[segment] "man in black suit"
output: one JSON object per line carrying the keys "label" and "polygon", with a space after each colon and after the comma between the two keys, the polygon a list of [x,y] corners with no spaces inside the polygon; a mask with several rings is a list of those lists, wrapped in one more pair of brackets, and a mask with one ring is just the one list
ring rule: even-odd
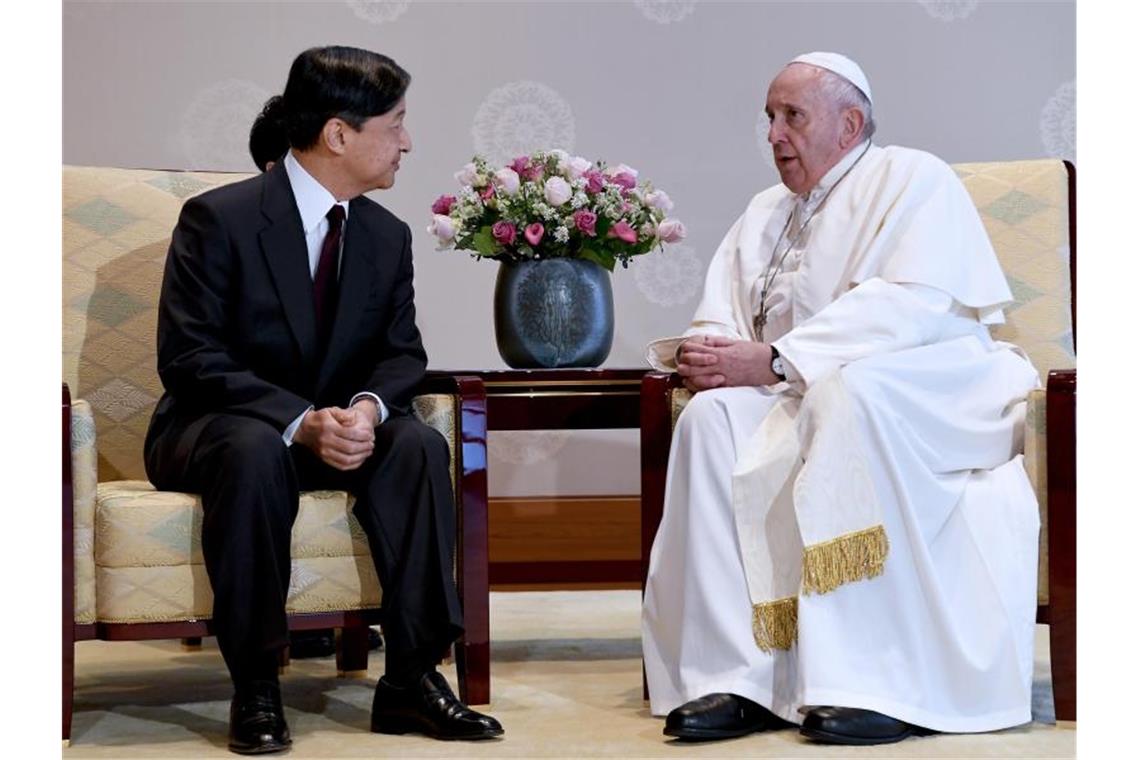
{"label": "man in black suit", "polygon": [[455,529],[447,441],[411,416],[407,405],[427,366],[413,307],[411,235],[407,225],[361,193],[393,186],[402,155],[412,148],[403,120],[409,75],[386,56],[350,47],[308,49],[294,60],[282,99],[291,150],[267,173],[202,194],[185,203],[168,254],[159,307],[158,368],[165,390],[151,421],[145,449],[148,476],[158,488],[201,493],[204,512],[202,548],[214,595],[214,629],[236,689],[230,712],[230,750],[246,754],[281,751],[290,745],[277,678],[277,656],[287,642],[286,600],[290,570],[290,536],[301,489],[336,488],[351,491],[383,589],[383,624],[387,641],[385,674],[376,685],[371,730],[386,733],[421,732],[437,738],[479,739],[502,735],[498,722],[461,704],[435,666],[462,631],[460,606],[452,575]]}
{"label": "man in black suit", "polygon": [[[260,171],[268,171],[281,159],[290,148],[284,120],[282,96],[276,95],[268,99],[251,126],[249,138],[249,150],[253,161]],[[290,659],[327,657],[335,653],[335,628],[290,631],[288,649]],[[369,627],[368,632],[368,649],[378,649],[382,644],[381,636],[375,627]]]}

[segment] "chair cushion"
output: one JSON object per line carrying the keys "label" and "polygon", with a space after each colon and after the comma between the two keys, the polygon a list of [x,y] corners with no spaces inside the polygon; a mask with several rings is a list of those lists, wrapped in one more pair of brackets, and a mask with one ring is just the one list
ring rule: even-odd
{"label": "chair cushion", "polygon": [[[208,618],[212,607],[212,594],[204,568],[200,542],[202,517],[200,498],[191,494],[157,491],[146,481],[114,481],[98,485],[95,509],[95,594],[97,619],[102,622],[153,622]],[[363,530],[351,512],[352,498],[342,491],[303,492],[292,536],[292,572],[287,610],[294,613],[357,609],[380,606],[380,590]]]}

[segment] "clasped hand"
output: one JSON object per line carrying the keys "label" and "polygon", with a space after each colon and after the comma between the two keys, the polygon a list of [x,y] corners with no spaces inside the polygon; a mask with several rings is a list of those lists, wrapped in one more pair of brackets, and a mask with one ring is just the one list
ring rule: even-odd
{"label": "clasped hand", "polygon": [[678,352],[677,370],[686,388],[694,392],[720,387],[753,386],[771,385],[781,381],[771,370],[771,349],[769,344],[746,340],[739,340],[718,336],[692,336],[684,342]]}
{"label": "clasped hand", "polygon": [[373,452],[375,441],[375,425],[377,420],[374,402],[368,401],[348,408],[330,407],[309,411],[304,417],[293,440],[312,450],[325,462],[338,470],[349,471],[358,468]]}

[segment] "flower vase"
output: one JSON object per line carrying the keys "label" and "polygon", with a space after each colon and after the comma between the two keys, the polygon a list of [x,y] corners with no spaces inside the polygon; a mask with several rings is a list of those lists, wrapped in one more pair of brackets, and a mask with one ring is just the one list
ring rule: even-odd
{"label": "flower vase", "polygon": [[504,361],[513,368],[597,367],[606,359],[612,346],[614,319],[613,299],[610,273],[598,264],[585,259],[555,258],[514,262],[501,262],[494,291],[494,321],[497,346]]}

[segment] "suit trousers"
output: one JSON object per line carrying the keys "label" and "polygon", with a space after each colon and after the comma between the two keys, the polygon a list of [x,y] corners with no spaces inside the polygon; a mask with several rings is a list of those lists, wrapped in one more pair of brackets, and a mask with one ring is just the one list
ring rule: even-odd
{"label": "suit trousers", "polygon": [[203,508],[202,549],[214,596],[214,630],[231,676],[239,689],[253,679],[275,678],[277,657],[289,639],[285,607],[289,587],[291,531],[298,510],[300,490],[344,489],[356,496],[353,511],[366,534],[383,593],[382,624],[386,640],[386,673],[402,679],[434,666],[463,631],[460,604],[453,577],[455,510],[449,473],[449,450],[443,435],[408,415],[393,415],[376,429],[375,451],[360,468],[345,473],[329,466],[302,445],[286,446],[279,431],[267,423],[247,416],[218,413],[209,415],[188,457],[178,458],[186,464],[174,473],[163,467],[178,442],[158,440],[150,452],[147,471],[157,488],[201,493]]}

